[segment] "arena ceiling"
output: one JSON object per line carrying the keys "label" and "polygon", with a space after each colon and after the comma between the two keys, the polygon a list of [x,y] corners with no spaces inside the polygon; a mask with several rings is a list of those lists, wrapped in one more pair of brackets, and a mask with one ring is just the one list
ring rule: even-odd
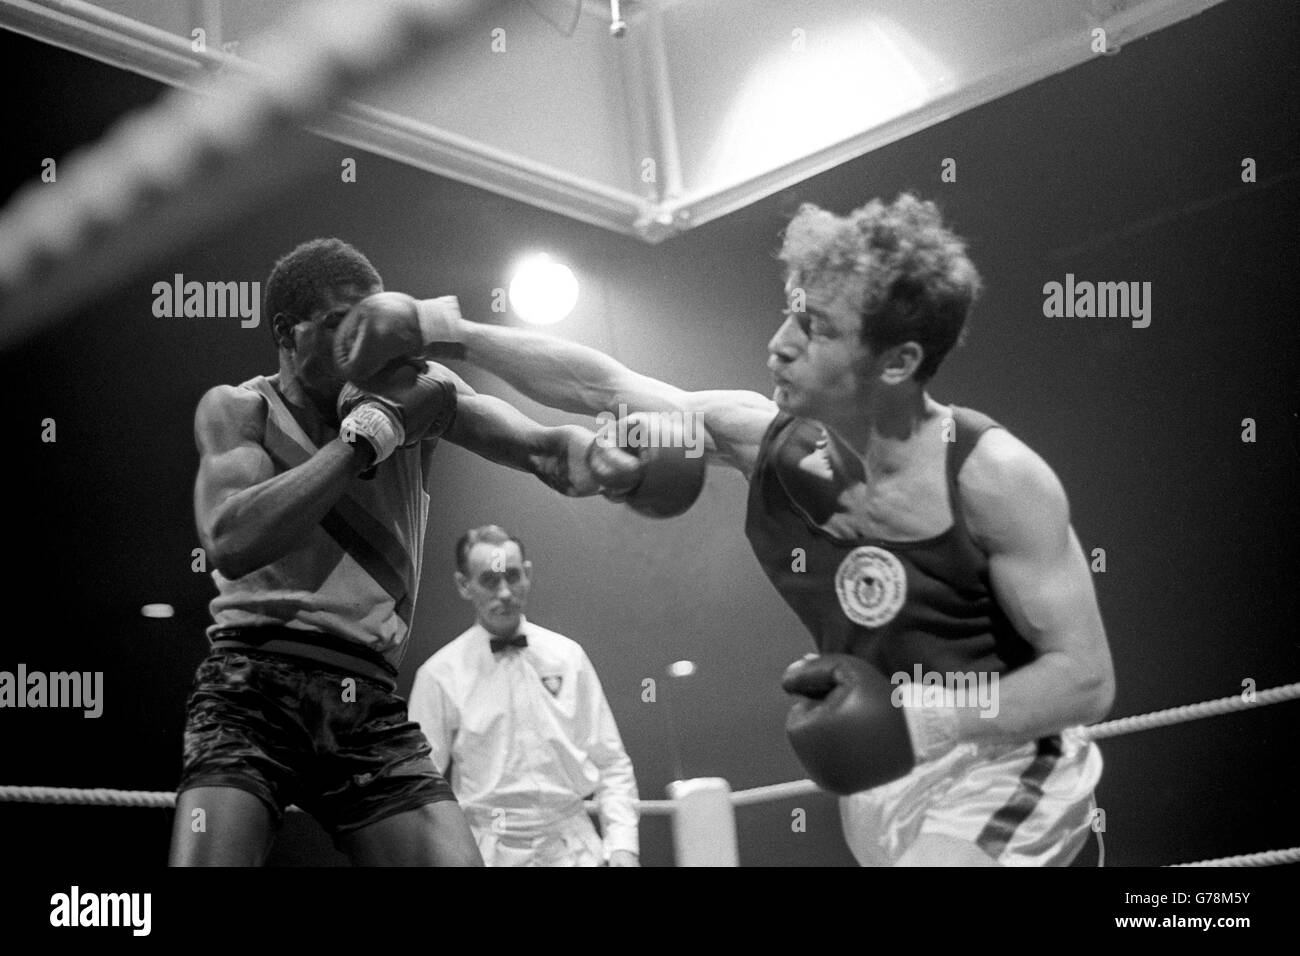
{"label": "arena ceiling", "polygon": [[[903,136],[1094,57],[1099,27],[1111,51],[1222,0],[824,0],[795,4],[780,0],[629,0],[621,5],[627,31],[613,38],[608,0],[515,0],[460,17],[443,42],[405,75],[337,106],[316,128],[331,138],[591,223],[654,241],[716,217]],[[5,0],[0,24],[181,88],[223,64],[223,57],[257,57],[253,38],[284,21],[293,4],[251,0],[49,2],[45,0]]]}
{"label": "arena ceiling", "polygon": [[295,174],[294,133],[301,129],[604,228],[659,242],[882,146],[1089,59],[1117,54],[1126,44],[1224,0],[872,0],[625,0],[616,37],[609,0],[312,0],[302,5],[254,0],[0,0],[0,26],[162,82],[178,91],[130,117],[59,169],[60,189],[21,189],[0,213],[0,340],[20,335],[28,324],[73,304],[195,232],[237,214]]}

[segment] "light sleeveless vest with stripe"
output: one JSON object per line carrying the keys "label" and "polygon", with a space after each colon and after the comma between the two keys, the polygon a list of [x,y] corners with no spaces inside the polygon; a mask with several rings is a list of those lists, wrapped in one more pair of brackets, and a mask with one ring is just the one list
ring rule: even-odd
{"label": "light sleeveless vest with stripe", "polygon": [[[233,581],[215,570],[212,575],[219,593],[209,606],[215,624],[208,628],[209,637],[223,628],[238,626],[280,625],[303,630],[305,640],[316,630],[357,643],[382,655],[396,671],[403,655],[417,591],[429,498],[423,486],[420,446],[398,450],[378,466],[372,479],[351,481],[345,494],[290,554]],[[270,379],[260,375],[240,385],[261,395],[267,407],[263,445],[279,474],[307,461],[318,449],[297,421]]]}

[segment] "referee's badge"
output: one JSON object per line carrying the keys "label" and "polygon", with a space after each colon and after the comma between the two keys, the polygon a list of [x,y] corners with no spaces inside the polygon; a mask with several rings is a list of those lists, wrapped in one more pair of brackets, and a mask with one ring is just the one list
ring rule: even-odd
{"label": "referee's badge", "polygon": [[875,628],[882,626],[894,618],[905,603],[907,587],[905,570],[897,557],[887,550],[873,546],[861,546],[849,553],[841,563],[836,573],[835,584],[839,603],[846,616],[860,626]]}
{"label": "referee's badge", "polygon": [[562,675],[556,675],[554,676],[545,676],[541,677],[542,682],[546,689],[550,692],[553,697],[557,697],[560,691],[562,684]]}

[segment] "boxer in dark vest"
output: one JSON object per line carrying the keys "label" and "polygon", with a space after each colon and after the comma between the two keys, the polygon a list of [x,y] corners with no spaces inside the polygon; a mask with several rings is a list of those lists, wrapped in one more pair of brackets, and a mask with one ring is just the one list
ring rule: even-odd
{"label": "boxer in dark vest", "polygon": [[745,530],[765,573],[812,634],[818,653],[791,666],[783,685],[798,698],[787,725],[791,742],[812,779],[841,796],[845,838],[863,864],[936,865],[1065,865],[1085,842],[1102,758],[1078,728],[1105,716],[1115,695],[1111,658],[1087,563],[1071,524],[1066,495],[1055,473],[1035,452],[987,416],[931,398],[927,385],[960,336],[981,282],[963,243],[945,226],[935,205],[904,194],[891,204],[874,200],[843,218],[807,205],[788,224],[782,250],[789,309],[768,348],[774,395],[725,390],[685,391],[636,373],[597,351],[537,334],[455,321],[437,330],[443,344],[542,403],[573,412],[687,410],[703,418],[712,459],[739,469],[750,481]]}

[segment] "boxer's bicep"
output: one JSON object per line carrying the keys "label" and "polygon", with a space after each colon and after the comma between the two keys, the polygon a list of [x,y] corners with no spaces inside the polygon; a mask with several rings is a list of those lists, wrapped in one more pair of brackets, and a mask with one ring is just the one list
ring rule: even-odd
{"label": "boxer's bicep", "polygon": [[200,459],[194,497],[196,522],[201,544],[212,553],[213,547],[213,531],[225,503],[234,495],[274,477],[274,465],[261,443],[263,432],[262,398],[253,393],[219,386],[208,391],[199,402],[195,417],[195,437]]}
{"label": "boxer's bicep", "polygon": [[1113,677],[1111,661],[1089,568],[1070,522],[1068,500],[1057,476],[1036,454],[1006,433],[1000,433],[981,454],[983,441],[972,456],[970,473],[964,468],[961,485],[969,526],[988,555],[990,584],[997,602],[1018,633],[1031,645],[1039,662],[1050,659],[1062,682],[1095,691],[1101,699],[1109,696]]}

